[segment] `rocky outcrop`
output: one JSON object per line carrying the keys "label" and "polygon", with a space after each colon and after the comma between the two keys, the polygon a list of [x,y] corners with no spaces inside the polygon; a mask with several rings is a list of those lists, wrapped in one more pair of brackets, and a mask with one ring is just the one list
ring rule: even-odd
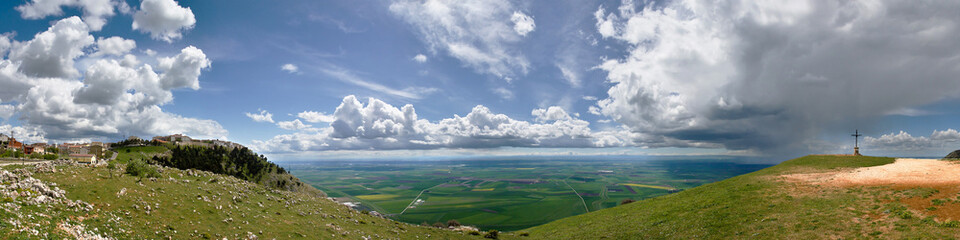
{"label": "rocky outcrop", "polygon": [[[75,201],[66,197],[66,192],[58,187],[55,183],[46,183],[31,176],[37,173],[54,173],[58,171],[57,165],[70,164],[66,162],[53,161],[39,164],[30,167],[20,168],[8,171],[0,168],[0,212],[13,213],[14,217],[0,221],[9,226],[11,231],[22,233],[31,238],[45,238],[48,233],[40,231],[42,224],[50,224],[50,222],[37,222],[35,217],[49,217],[45,215],[25,213],[20,209],[25,206],[34,206],[49,210],[54,209],[58,211],[73,211],[83,213],[94,211],[94,205],[80,200]],[[68,220],[64,220],[56,224],[57,228],[67,233],[77,239],[109,239],[85,228],[82,223],[72,223]]]}
{"label": "rocky outcrop", "polygon": [[943,158],[948,159],[960,159],[960,150],[957,150],[950,153],[945,157]]}

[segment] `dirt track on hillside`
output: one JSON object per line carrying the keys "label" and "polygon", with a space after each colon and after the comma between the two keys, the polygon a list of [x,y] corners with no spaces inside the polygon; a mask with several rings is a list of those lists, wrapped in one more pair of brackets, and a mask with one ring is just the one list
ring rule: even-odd
{"label": "dirt track on hillside", "polygon": [[858,186],[899,185],[904,186],[953,185],[960,184],[960,163],[948,161],[941,161],[933,159],[897,159],[894,163],[885,165],[822,173],[796,174],[782,175],[789,181],[806,182],[821,185],[827,185],[845,187]]}

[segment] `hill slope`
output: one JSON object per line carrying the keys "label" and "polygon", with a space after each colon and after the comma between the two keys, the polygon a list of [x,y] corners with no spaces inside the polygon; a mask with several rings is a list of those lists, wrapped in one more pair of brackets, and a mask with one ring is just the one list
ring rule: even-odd
{"label": "hill slope", "polygon": [[245,147],[229,148],[217,146],[210,147],[198,146],[179,146],[172,144],[159,144],[151,146],[133,146],[121,147],[117,149],[118,155],[115,161],[122,163],[139,160],[152,164],[176,168],[183,170],[190,169],[196,169],[231,176],[273,188],[297,192],[303,192],[325,197],[325,193],[309,185],[302,182],[283,168],[268,160],[262,155],[258,155]]}
{"label": "hill slope", "polygon": [[893,158],[838,156],[806,156],[752,173],[701,186],[678,193],[563,219],[526,230],[532,238],[554,239],[559,238],[593,239],[598,238],[623,239],[704,239],[754,238],[769,239],[806,239],[875,237],[886,238],[949,238],[960,235],[958,219],[941,218],[932,213],[939,207],[956,207],[959,203],[956,192],[949,194],[932,187],[873,186],[835,187],[788,181],[781,175],[801,173],[819,173],[893,163]]}
{"label": "hill slope", "polygon": [[311,194],[278,190],[232,177],[193,170],[180,170],[173,168],[162,168],[161,177],[151,180],[122,174],[123,170],[81,165],[58,165],[42,164],[35,167],[7,166],[0,170],[0,239],[56,239],[100,236],[118,239],[200,239],[209,238],[248,239],[254,236],[261,239],[282,239],[301,238],[314,239],[347,238],[351,239],[376,238],[422,239],[427,238],[480,238],[463,233],[406,224],[364,214]]}

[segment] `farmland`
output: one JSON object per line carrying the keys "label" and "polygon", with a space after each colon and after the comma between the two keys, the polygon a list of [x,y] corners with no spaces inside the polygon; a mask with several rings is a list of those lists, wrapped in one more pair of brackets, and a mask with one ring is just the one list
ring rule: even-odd
{"label": "farmland", "polygon": [[685,159],[643,158],[629,159],[609,158],[554,160],[534,159],[518,160],[397,161],[333,161],[289,163],[282,164],[300,179],[326,192],[329,196],[360,203],[360,209],[379,212],[393,219],[414,224],[444,222],[454,219],[464,224],[477,226],[482,229],[517,230],[539,225],[561,218],[616,206],[624,199],[639,200],[664,195],[760,169],[770,165],[738,163],[738,159],[719,159],[715,158]]}

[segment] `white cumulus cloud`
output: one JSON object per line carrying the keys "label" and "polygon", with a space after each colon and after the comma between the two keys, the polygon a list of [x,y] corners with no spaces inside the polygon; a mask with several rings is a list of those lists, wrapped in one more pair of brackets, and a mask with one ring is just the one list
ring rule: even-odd
{"label": "white cumulus cloud", "polygon": [[273,115],[266,110],[259,109],[260,113],[248,113],[250,112],[244,113],[244,114],[251,119],[256,122],[267,122],[274,123],[274,121],[272,117]]}
{"label": "white cumulus cloud", "polygon": [[149,33],[152,38],[168,42],[182,38],[182,31],[192,29],[196,23],[195,17],[191,9],[182,7],[175,0],[143,0],[140,5],[140,9],[134,13],[132,27],[135,30],[139,30],[146,33]]}
{"label": "white cumulus cloud", "polygon": [[31,0],[26,3],[15,8],[20,12],[22,17],[26,19],[41,19],[50,16],[59,16],[63,15],[62,7],[77,7],[81,9],[83,13],[82,18],[92,31],[100,31],[107,21],[107,19],[115,15],[115,8],[123,12],[128,11],[129,7],[125,1],[111,0]]}
{"label": "white cumulus cloud", "polygon": [[519,11],[515,11],[511,16],[511,20],[514,24],[513,28],[519,35],[524,36],[531,32],[535,30],[536,26],[535,22],[534,22],[533,18]]}
{"label": "white cumulus cloud", "polygon": [[127,53],[136,48],[136,42],[132,40],[114,36],[114,37],[105,38],[101,37],[96,41],[97,47],[97,51],[91,56],[108,55],[121,56]]}
{"label": "white cumulus cloud", "polygon": [[94,38],[89,33],[89,29],[80,18],[74,16],[58,21],[46,31],[36,34],[33,39],[24,43],[18,43],[10,50],[9,59],[19,63],[19,72],[34,77],[48,77],[71,78],[79,77],[80,73],[74,66],[74,60],[84,54],[84,49],[95,42]]}
{"label": "white cumulus cloud", "polygon": [[299,67],[293,64],[289,63],[281,66],[281,70],[285,71],[289,73],[298,73],[299,71]]}
{"label": "white cumulus cloud", "polygon": [[305,111],[297,114],[297,117],[311,123],[330,122],[332,122],[336,119],[332,116],[334,115],[329,115],[322,112],[310,111]]}
{"label": "white cumulus cloud", "polygon": [[425,55],[421,54],[418,54],[411,59],[419,63],[425,63],[428,59]]}
{"label": "white cumulus cloud", "polygon": [[588,122],[572,117],[559,107],[532,110],[532,114],[538,119],[536,123],[513,119],[503,114],[498,114],[481,105],[476,106],[465,116],[456,115],[436,121],[431,121],[419,118],[413,106],[408,104],[398,108],[378,99],[370,98],[364,103],[352,95],[344,98],[333,114],[333,120],[329,127],[315,129],[296,120],[284,123],[281,127],[292,130],[297,129],[304,130],[296,133],[279,135],[264,141],[254,140],[254,146],[258,151],[269,152],[289,152],[343,150],[365,150],[465,148],[528,147],[606,147],[631,145],[631,133],[622,131],[592,133]]}
{"label": "white cumulus cloud", "polygon": [[310,125],[305,124],[298,119],[294,119],[296,120],[288,121],[281,121],[277,122],[278,127],[282,129],[289,130],[301,130],[310,129],[313,127]]}
{"label": "white cumulus cloud", "polygon": [[[125,135],[161,135],[177,133],[189,134],[193,136],[225,139],[228,132],[218,123],[212,120],[196,119],[165,112],[160,107],[173,101],[173,90],[181,88],[199,88],[199,75],[201,70],[209,67],[210,62],[200,50],[190,45],[174,56],[157,58],[158,65],[142,64],[135,55],[126,54],[120,59],[103,59],[85,54],[86,50],[95,43],[87,25],[79,17],[69,17],[56,22],[47,30],[35,35],[33,39],[23,42],[12,42],[9,59],[0,59],[0,87],[0,100],[14,106],[23,129],[36,129],[44,140],[70,140],[118,137]],[[122,53],[132,51],[130,44],[124,39],[110,37],[101,39],[102,44],[98,46],[99,51]],[[84,62],[84,70],[77,69],[74,61]],[[118,40],[116,46],[109,46],[110,39]]]}

